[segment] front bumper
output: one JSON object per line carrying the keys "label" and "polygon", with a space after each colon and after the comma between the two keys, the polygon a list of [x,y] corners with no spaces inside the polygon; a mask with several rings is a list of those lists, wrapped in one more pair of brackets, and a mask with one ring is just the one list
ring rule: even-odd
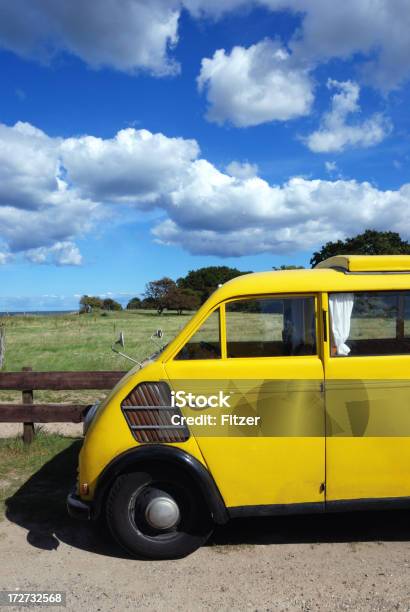
{"label": "front bumper", "polygon": [[71,517],[75,519],[86,520],[90,520],[92,513],[91,502],[87,502],[83,500],[76,494],[74,489],[67,495],[67,507],[68,513]]}

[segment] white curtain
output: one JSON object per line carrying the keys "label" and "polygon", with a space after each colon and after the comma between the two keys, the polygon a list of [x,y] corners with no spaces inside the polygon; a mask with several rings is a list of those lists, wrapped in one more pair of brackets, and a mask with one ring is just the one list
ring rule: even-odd
{"label": "white curtain", "polygon": [[333,337],[336,347],[336,351],[337,355],[345,356],[350,353],[350,349],[346,344],[350,331],[351,317],[354,301],[354,295],[350,293],[338,294],[329,295],[329,306],[331,318],[331,328]]}

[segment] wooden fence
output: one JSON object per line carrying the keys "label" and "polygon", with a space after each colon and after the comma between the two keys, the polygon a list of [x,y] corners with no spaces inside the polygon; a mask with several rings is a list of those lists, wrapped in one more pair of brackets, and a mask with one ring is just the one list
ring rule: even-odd
{"label": "wooden fence", "polygon": [[37,372],[26,366],[21,372],[0,372],[0,390],[17,390],[22,392],[22,403],[0,403],[0,423],[23,423],[23,440],[27,444],[32,442],[34,435],[34,423],[65,422],[80,423],[87,408],[86,404],[51,403],[45,404],[34,402],[34,391],[41,390],[65,391],[72,390],[95,390],[110,389],[121,379],[125,372],[117,371],[99,371],[95,372],[81,371]]}

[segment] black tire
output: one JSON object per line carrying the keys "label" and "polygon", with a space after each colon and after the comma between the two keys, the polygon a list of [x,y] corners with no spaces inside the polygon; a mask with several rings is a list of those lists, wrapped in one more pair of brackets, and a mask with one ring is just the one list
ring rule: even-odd
{"label": "black tire", "polygon": [[[134,556],[152,559],[164,559],[181,558],[191,553],[204,544],[212,532],[214,525],[211,517],[198,490],[192,480],[174,470],[154,467],[144,471],[125,474],[117,478],[112,487],[107,500],[107,522],[114,537],[122,547]],[[144,513],[145,501],[154,495],[159,491],[169,496],[178,504],[180,516],[177,524],[172,529],[158,530],[148,524]]]}

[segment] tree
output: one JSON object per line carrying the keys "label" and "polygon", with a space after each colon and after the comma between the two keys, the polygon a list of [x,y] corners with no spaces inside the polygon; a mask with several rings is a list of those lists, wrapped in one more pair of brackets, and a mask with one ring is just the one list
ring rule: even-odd
{"label": "tree", "polygon": [[392,254],[410,254],[410,243],[402,239],[398,233],[389,231],[383,232],[367,229],[365,232],[354,237],[336,241],[327,243],[317,252],[313,253],[310,263],[313,267],[323,260],[336,255],[346,254],[365,254],[369,255]]}
{"label": "tree", "polygon": [[138,309],[139,309],[143,306],[141,306],[142,302],[140,298],[136,297],[133,297],[128,303],[126,307],[127,310]]}
{"label": "tree", "polygon": [[201,303],[205,302],[208,297],[217,289],[218,285],[222,284],[238,276],[250,273],[241,271],[235,268],[231,268],[226,266],[212,266],[208,267],[204,267],[196,270],[191,270],[185,277],[178,279],[177,283],[178,287],[195,291],[200,295]]}
{"label": "tree", "polygon": [[95,309],[103,309],[103,301],[97,296],[93,296],[83,295],[80,300],[79,304],[80,304],[80,314],[91,312]]}
{"label": "tree", "polygon": [[156,301],[152,298],[143,298],[145,299],[141,300],[141,309],[151,309],[149,310],[155,309],[157,308],[156,303]]}
{"label": "tree", "polygon": [[168,307],[168,295],[170,291],[176,288],[176,283],[171,279],[167,277],[162,277],[164,278],[154,281],[152,281],[146,284],[146,290],[143,296],[147,299],[150,299],[157,309],[159,315]]}
{"label": "tree", "polygon": [[168,292],[167,301],[167,308],[173,310],[177,310],[178,314],[182,314],[183,310],[196,310],[200,305],[201,299],[199,293],[191,289],[187,289],[178,287],[174,287]]}
{"label": "tree", "polygon": [[118,311],[122,310],[122,305],[118,302],[110,298],[107,298],[103,300],[103,308],[104,310],[113,311]]}

